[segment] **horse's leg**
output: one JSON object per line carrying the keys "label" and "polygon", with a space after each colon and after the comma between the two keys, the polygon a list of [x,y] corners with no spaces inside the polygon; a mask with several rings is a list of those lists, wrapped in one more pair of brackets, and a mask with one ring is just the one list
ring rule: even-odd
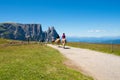
{"label": "horse's leg", "polygon": [[62,45],[64,49],[64,40],[62,40]]}
{"label": "horse's leg", "polygon": [[65,48],[65,43],[63,41],[63,48]]}
{"label": "horse's leg", "polygon": [[63,39],[63,48],[65,48],[66,41],[67,40]]}

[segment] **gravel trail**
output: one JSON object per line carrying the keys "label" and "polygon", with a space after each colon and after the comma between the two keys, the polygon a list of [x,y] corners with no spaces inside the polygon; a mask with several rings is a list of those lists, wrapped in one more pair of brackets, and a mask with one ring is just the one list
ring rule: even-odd
{"label": "gravel trail", "polygon": [[77,48],[71,47],[66,47],[66,49],[64,49],[54,45],[47,45],[54,48],[61,52],[64,56],[68,58],[74,65],[80,68],[81,68],[81,70],[82,72],[87,74],[91,76],[96,80],[120,80],[120,57],[118,56],[113,55],[109,54],[107,54],[100,52],[90,50],[86,49]]}

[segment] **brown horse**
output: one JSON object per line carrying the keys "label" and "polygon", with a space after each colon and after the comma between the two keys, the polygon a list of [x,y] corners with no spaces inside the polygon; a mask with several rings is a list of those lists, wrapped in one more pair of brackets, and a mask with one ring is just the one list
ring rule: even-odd
{"label": "brown horse", "polygon": [[56,44],[59,45],[60,45],[61,41],[60,38],[57,38],[55,41]]}

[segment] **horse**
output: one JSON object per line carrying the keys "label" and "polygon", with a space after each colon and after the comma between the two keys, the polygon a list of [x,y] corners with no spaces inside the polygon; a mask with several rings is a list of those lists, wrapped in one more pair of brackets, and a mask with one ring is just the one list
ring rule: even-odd
{"label": "horse", "polygon": [[55,40],[55,44],[60,45],[61,41],[60,38],[58,38]]}
{"label": "horse", "polygon": [[66,44],[66,39],[64,39],[66,38],[62,39],[62,45],[64,49]]}

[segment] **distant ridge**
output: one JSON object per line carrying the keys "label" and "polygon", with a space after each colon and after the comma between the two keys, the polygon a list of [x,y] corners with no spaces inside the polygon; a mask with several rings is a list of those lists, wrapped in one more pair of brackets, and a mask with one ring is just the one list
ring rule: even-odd
{"label": "distant ridge", "polygon": [[42,28],[41,24],[27,24],[15,23],[11,23],[7,22],[9,23],[0,23],[0,37],[3,38],[11,39],[18,40],[25,40],[29,37],[31,40],[36,41],[40,41],[38,40],[43,41],[47,41],[45,40],[51,41],[53,37],[54,38],[57,39],[55,38],[59,35],[58,34],[54,27],[49,27],[47,31],[43,31]]}
{"label": "distant ridge", "polygon": [[95,43],[108,44],[120,44],[120,37],[118,36],[114,37],[99,37],[101,38],[93,37],[69,37],[67,38],[68,42],[84,42],[91,43]]}

